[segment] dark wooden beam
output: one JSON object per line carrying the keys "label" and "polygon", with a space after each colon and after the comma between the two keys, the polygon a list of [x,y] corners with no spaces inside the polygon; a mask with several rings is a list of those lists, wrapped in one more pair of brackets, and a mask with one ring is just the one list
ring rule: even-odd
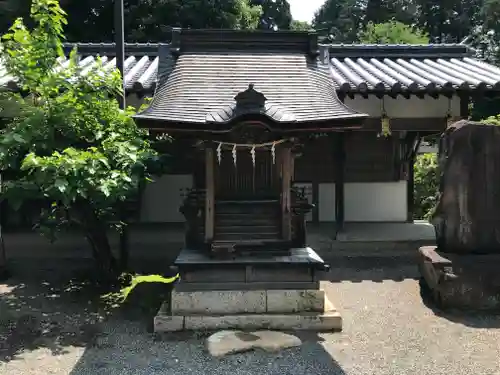
{"label": "dark wooden beam", "polygon": [[214,235],[214,213],[215,205],[214,198],[215,200],[214,181],[214,165],[215,161],[214,156],[214,150],[212,146],[210,146],[205,148],[205,177],[206,181],[205,186],[206,190],[205,205],[205,241],[208,243],[212,242]]}
{"label": "dark wooden beam", "polygon": [[415,156],[412,156],[408,161],[408,165],[407,188],[407,221],[412,223],[414,212],[415,207],[414,188],[414,170]]}
{"label": "dark wooden beam", "polygon": [[342,132],[338,132],[335,137],[334,147],[335,177],[335,209],[336,227],[337,233],[344,229],[345,215],[345,197],[344,193],[345,173],[345,139],[346,133]]}
{"label": "dark wooden beam", "polygon": [[414,184],[414,164],[416,159],[417,153],[421,143],[422,139],[422,135],[419,133],[411,133],[406,136],[405,142],[405,149],[404,162],[407,163],[407,197],[407,221],[412,223],[415,207]]}
{"label": "dark wooden beam", "polygon": [[282,172],[282,203],[281,201],[282,209],[282,236],[284,240],[291,241],[291,200],[290,193],[291,189],[292,171],[292,157],[291,148],[286,145],[281,150],[281,158],[280,158],[282,165],[281,164]]}
{"label": "dark wooden beam", "polygon": [[316,224],[319,223],[319,183],[316,174],[314,176],[313,175],[314,179],[312,182],[312,202],[315,206],[313,210],[312,211],[312,222]]}
{"label": "dark wooden beam", "polygon": [[[120,73],[121,79],[121,86],[122,92],[117,97],[118,102],[121,109],[126,109],[126,99],[124,80],[124,63],[125,55],[124,32],[124,7],[123,0],[115,0],[114,17],[116,52],[116,66]],[[125,271],[128,267],[129,257],[129,232],[126,217],[121,219],[126,223],[120,233],[119,247],[120,255],[120,268]]]}
{"label": "dark wooden beam", "polygon": [[464,119],[468,119],[470,114],[469,108],[470,96],[464,93],[463,93],[461,94],[460,95],[460,118]]}
{"label": "dark wooden beam", "polygon": [[122,81],[122,93],[117,97],[120,107],[120,108],[124,109],[126,105],[125,100],[124,73],[125,46],[124,39],[124,5],[123,0],[114,0],[114,20],[116,51],[116,66],[120,73]]}

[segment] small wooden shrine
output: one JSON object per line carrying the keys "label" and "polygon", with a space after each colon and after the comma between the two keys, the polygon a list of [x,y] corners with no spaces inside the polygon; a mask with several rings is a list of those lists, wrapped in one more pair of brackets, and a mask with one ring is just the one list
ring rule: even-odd
{"label": "small wooden shrine", "polygon": [[166,132],[178,139],[191,139],[199,151],[204,167],[195,171],[195,180],[204,180],[204,187],[190,191],[182,208],[187,221],[186,243],[189,248],[229,252],[241,250],[285,250],[306,246],[304,216],[311,207],[300,191],[291,187],[294,170],[294,158],[304,140],[315,134],[360,127],[365,116],[346,107],[337,98],[327,62],[319,61],[320,53],[315,33],[286,32],[199,30],[175,30],[171,44],[161,47],[157,89],[150,107],[136,116],[137,124],[157,132]]}
{"label": "small wooden shrine", "polygon": [[[186,246],[176,260],[182,279],[174,294],[171,314],[179,316],[195,311],[175,310],[176,302],[186,297],[178,294],[201,291],[282,290],[318,290],[319,284],[314,271],[328,268],[306,241],[305,214],[312,208],[302,192],[292,187],[295,157],[304,141],[318,134],[360,128],[366,116],[348,108],[338,99],[329,71],[328,59],[321,62],[317,34],[304,32],[231,31],[221,30],[174,30],[171,44],[160,46],[157,88],[149,108],[135,116],[137,124],[154,132],[166,132],[176,139],[193,143],[199,155],[200,167],[193,171],[199,187],[188,192],[181,209],[187,221]],[[206,308],[214,314],[220,315],[220,311]]]}

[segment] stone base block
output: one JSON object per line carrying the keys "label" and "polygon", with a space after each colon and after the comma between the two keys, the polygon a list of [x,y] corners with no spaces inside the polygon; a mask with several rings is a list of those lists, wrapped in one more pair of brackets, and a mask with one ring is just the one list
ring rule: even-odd
{"label": "stone base block", "polygon": [[287,330],[341,331],[342,327],[342,319],[339,313],[325,295],[324,290],[281,290],[239,291],[214,291],[180,292],[173,290],[171,300],[164,303],[154,320],[154,332],[170,332],[186,330],[217,330],[226,329],[253,330],[262,329]]}
{"label": "stone base block", "polygon": [[341,331],[342,327],[342,320],[340,315],[337,311],[319,314],[311,313],[283,314],[254,314],[238,315],[216,316],[185,316],[184,325],[184,330],[216,330],[229,329],[250,330],[259,329],[282,330],[301,330],[324,331]]}
{"label": "stone base block", "polygon": [[317,313],[275,314],[249,314],[212,316],[200,315],[173,316],[169,314],[163,314],[159,313],[154,319],[154,329],[156,333],[169,332],[173,332],[187,330],[218,330],[227,329],[250,330],[264,329],[279,330],[307,330],[325,332],[338,331],[342,331],[342,319],[340,313],[336,311],[329,311],[331,312]]}
{"label": "stone base block", "polygon": [[238,290],[210,291],[181,291],[173,290],[171,297],[171,311],[173,315],[211,315],[234,314],[294,313],[299,312],[324,312],[328,304],[327,299],[323,290],[248,290],[244,291]]}
{"label": "stone base block", "polygon": [[500,265],[500,255],[479,255],[475,254],[459,255],[440,252],[433,246],[419,248],[418,265],[426,285],[430,290],[433,298],[437,305],[443,308],[455,308],[481,310],[500,310],[500,273],[498,269]]}

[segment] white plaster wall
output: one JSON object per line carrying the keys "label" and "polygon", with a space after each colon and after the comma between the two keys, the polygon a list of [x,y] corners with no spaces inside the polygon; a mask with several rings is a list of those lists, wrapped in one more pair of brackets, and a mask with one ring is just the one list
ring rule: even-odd
{"label": "white plaster wall", "polygon": [[193,179],[192,175],[164,175],[154,179],[155,181],[147,185],[144,193],[141,210],[141,222],[162,222],[169,223],[184,222],[184,216],[178,211],[183,201],[184,189],[193,187]]}
{"label": "white plaster wall", "polygon": [[336,220],[336,215],[335,208],[336,210],[335,199],[335,183],[320,183],[318,187],[318,218],[320,222],[332,222]]}
{"label": "white plaster wall", "polygon": [[[386,96],[384,99],[384,105],[387,115],[394,118],[434,118],[445,117],[448,111],[449,99],[440,95],[437,99],[427,96],[422,99],[413,96],[408,99],[399,96],[395,99]],[[357,95],[354,99],[346,98],[345,103],[348,107],[352,108],[360,112],[368,114],[372,117],[381,117],[381,100],[371,95],[366,99]],[[458,96],[454,96],[451,100],[451,115],[454,117],[460,117],[460,100]]]}
{"label": "white plaster wall", "polygon": [[[293,186],[299,188],[304,188],[305,190],[305,194],[307,198],[309,203],[312,204],[313,202],[312,183],[293,183]],[[310,212],[306,217],[306,221],[312,221],[312,212]]]}
{"label": "white plaster wall", "polygon": [[[398,182],[351,183],[346,183],[344,188],[345,200],[345,221],[350,222],[405,222],[407,219],[407,210],[406,181],[400,181]],[[319,195],[318,199],[319,217],[319,222],[332,222],[336,220],[335,213],[335,183],[323,183],[319,185]]]}
{"label": "white plaster wall", "polygon": [[407,181],[398,181],[396,182],[351,183],[345,183],[345,221],[349,222],[402,222],[407,220]]}

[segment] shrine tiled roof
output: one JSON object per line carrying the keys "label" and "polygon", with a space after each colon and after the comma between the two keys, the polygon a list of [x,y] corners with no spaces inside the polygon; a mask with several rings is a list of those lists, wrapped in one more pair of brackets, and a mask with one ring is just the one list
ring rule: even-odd
{"label": "shrine tiled roof", "polygon": [[318,59],[319,51],[316,35],[307,33],[218,30],[179,30],[174,32],[171,45],[161,47],[157,87],[151,105],[144,111],[135,116],[138,123],[155,122],[200,124],[211,123],[228,123],[238,118],[253,116],[264,116],[276,123],[304,123],[355,120],[360,121],[368,116],[346,107],[337,97],[335,87],[329,72],[329,64]]}

